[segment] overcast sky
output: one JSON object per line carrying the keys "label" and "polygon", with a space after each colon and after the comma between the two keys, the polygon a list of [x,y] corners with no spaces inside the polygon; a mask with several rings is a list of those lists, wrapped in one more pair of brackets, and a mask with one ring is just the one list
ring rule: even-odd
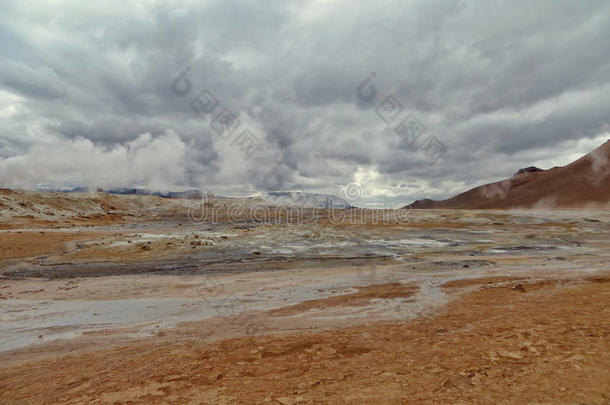
{"label": "overcast sky", "polygon": [[[518,169],[532,164],[545,168],[566,164],[610,139],[610,1],[346,1],[110,1],[3,1],[0,27],[0,186],[29,188],[44,186],[140,186],[161,189],[199,188],[227,195],[251,195],[268,190],[291,189],[342,195],[347,190],[356,205],[377,202],[392,206],[425,197],[444,198],[484,183],[508,177]],[[414,142],[395,128],[413,117],[426,129]]]}

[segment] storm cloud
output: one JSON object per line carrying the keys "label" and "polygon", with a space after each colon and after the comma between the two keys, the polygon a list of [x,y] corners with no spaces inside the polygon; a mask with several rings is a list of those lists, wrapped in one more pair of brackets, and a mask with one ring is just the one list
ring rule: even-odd
{"label": "storm cloud", "polygon": [[[376,1],[214,1],[68,2],[4,2],[0,24],[0,187],[137,186],[168,189],[198,188],[228,195],[250,195],[272,189],[334,193],[340,196],[348,185],[357,182],[365,193],[356,205],[376,202],[392,206],[425,197],[443,198],[483,183],[507,177],[523,166],[536,165],[545,168],[570,162],[610,138],[610,3],[606,1]],[[409,114],[426,128],[419,141],[433,135],[446,151],[433,157],[398,134],[395,127]],[[390,95],[399,105],[400,115],[389,123],[383,120],[383,103]],[[230,133],[219,117],[226,110],[240,125]]]}

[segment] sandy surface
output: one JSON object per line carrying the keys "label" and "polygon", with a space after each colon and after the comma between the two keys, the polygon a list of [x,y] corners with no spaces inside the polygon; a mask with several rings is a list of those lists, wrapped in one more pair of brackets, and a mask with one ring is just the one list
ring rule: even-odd
{"label": "sandy surface", "polygon": [[[56,201],[9,193],[12,210],[21,210],[31,203],[40,213],[7,217],[0,232],[0,403],[462,403],[608,403],[610,399],[609,317],[610,282],[610,213],[602,211],[412,211],[408,221],[376,221],[370,211],[346,210],[339,222],[327,212],[309,212],[297,221],[288,221],[292,214],[275,215],[273,221],[255,221],[246,217],[207,222],[191,221],[183,212],[190,202],[148,200],[156,206],[155,215],[148,215],[139,200],[92,196],[85,203],[69,200],[72,213]],[[65,212],[63,220],[49,218]],[[106,216],[111,209],[115,221]]]}
{"label": "sandy surface", "polygon": [[444,403],[606,403],[610,400],[608,366],[610,362],[610,278],[589,282],[548,282],[522,285],[523,289],[490,286],[464,295],[436,315],[412,322],[364,325],[332,331],[291,335],[236,338],[208,344],[192,339],[170,342],[140,341],[114,348],[0,369],[3,401],[41,403],[125,403],[131,401],[142,403]]}

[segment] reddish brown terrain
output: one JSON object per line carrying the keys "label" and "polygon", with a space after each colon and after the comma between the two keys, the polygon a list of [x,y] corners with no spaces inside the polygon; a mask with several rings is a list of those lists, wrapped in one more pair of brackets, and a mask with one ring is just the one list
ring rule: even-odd
{"label": "reddish brown terrain", "polygon": [[610,140],[598,148],[579,159],[565,166],[544,170],[533,167],[519,170],[513,177],[502,181],[477,187],[446,200],[438,201],[427,199],[415,201],[407,207],[417,209],[429,209],[433,208],[456,209],[500,209],[523,208],[591,208],[608,207],[610,203]]}
{"label": "reddish brown terrain", "polygon": [[[265,218],[248,214],[258,201],[214,198],[207,201],[99,193],[47,193],[0,190],[0,404],[375,404],[413,403],[418,404],[609,404],[610,394],[610,213],[606,210],[340,210],[267,210]],[[527,172],[518,176],[534,176],[546,173]]]}

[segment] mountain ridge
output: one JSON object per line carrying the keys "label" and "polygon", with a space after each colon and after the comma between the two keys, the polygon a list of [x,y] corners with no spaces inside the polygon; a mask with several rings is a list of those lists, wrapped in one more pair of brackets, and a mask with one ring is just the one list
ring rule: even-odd
{"label": "mountain ridge", "polygon": [[556,167],[545,170],[532,166],[519,170],[511,177],[501,181],[482,185],[471,189],[450,198],[442,200],[421,199],[409,204],[404,208],[417,209],[500,209],[523,208],[601,208],[610,206],[610,139],[597,148],[566,166]]}

